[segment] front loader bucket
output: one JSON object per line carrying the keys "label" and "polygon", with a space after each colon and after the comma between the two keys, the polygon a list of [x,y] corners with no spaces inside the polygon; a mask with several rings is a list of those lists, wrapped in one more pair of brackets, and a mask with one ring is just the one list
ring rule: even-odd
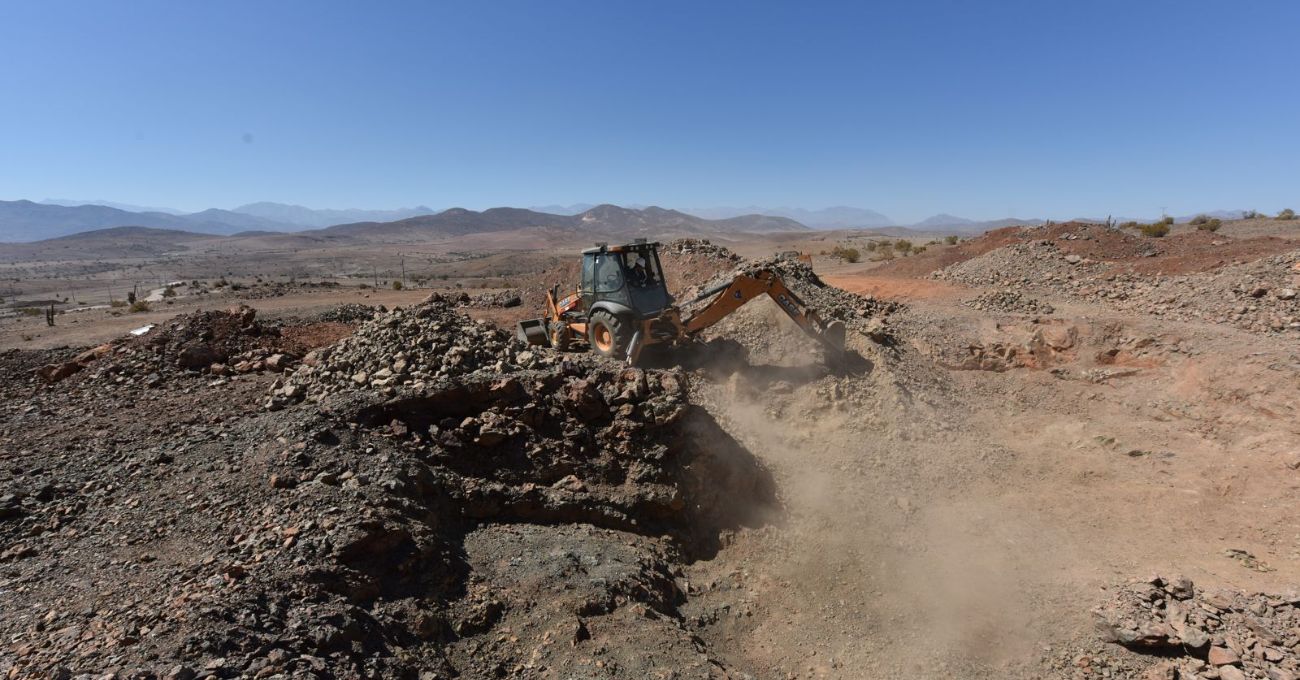
{"label": "front loader bucket", "polygon": [[545,319],[538,318],[526,320],[519,322],[517,326],[517,336],[520,341],[531,346],[549,346],[550,342]]}

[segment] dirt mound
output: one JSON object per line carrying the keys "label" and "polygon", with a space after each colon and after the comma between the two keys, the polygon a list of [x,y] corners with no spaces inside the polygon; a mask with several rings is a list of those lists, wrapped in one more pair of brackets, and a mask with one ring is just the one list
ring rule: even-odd
{"label": "dirt mound", "polygon": [[865,333],[878,334],[880,327],[879,320],[900,308],[900,303],[852,293],[826,284],[815,272],[809,264],[788,258],[774,257],[755,261],[745,261],[741,267],[716,277],[687,294],[685,299],[690,300],[703,291],[714,288],[741,274],[753,275],[763,271],[773,271],[780,276],[788,288],[798,296],[825,320],[838,320],[844,323],[848,329]]}
{"label": "dirt mound", "polygon": [[1300,623],[1300,595],[1251,594],[1231,591],[1201,592],[1189,579],[1154,577],[1131,582],[1113,592],[1110,600],[1095,610],[1099,635],[1104,642],[1117,644],[1145,656],[1116,659],[1104,653],[1099,659],[1081,655],[1073,661],[1076,668],[1130,668],[1135,676],[1145,670],[1144,678],[1219,678],[1223,680],[1243,680],[1248,677],[1277,679],[1300,677],[1300,658],[1295,651],[1297,627]]}
{"label": "dirt mound", "polygon": [[255,309],[242,305],[227,311],[201,311],[178,316],[141,334],[84,351],[69,361],[47,365],[40,370],[41,377],[52,384],[82,372],[81,379],[104,384],[157,386],[165,381],[187,373],[210,373],[216,375],[283,370],[296,360],[296,355],[281,346],[282,340],[279,326],[258,323]]}
{"label": "dirt mound", "polygon": [[1150,274],[1133,271],[1117,271],[1110,265],[1065,251],[1057,241],[1033,241],[1006,246],[932,274],[932,278],[979,286],[1000,286],[1010,293],[1059,295],[1181,321],[1201,320],[1227,324],[1255,332],[1300,332],[1300,268],[1300,249],[1206,272],[1175,275]]}
{"label": "dirt mound", "polygon": [[[630,369],[607,363],[540,362],[524,371],[507,335],[469,321],[442,304],[381,314],[294,377],[312,393],[312,403],[272,411],[243,409],[271,380],[265,376],[204,387],[165,383],[155,390],[130,393],[149,406],[125,421],[116,414],[123,397],[71,382],[63,393],[41,392],[26,412],[6,408],[5,447],[12,452],[0,474],[8,494],[0,498],[0,556],[12,613],[0,625],[14,652],[0,662],[14,676],[57,677],[112,671],[123,677],[264,677],[277,676],[429,678],[570,675],[639,678],[695,670],[710,677],[731,677],[726,667],[681,623],[689,586],[681,578],[681,564],[714,554],[736,528],[761,523],[775,508],[773,483],[764,470],[700,408],[691,405],[682,372]],[[391,393],[354,382],[346,372],[391,360],[404,348],[412,380]],[[77,432],[85,453],[52,457],[41,447],[53,433]]]}
{"label": "dirt mound", "polygon": [[[1034,227],[1009,227],[992,231],[954,246],[932,248],[921,254],[893,260],[880,266],[875,272],[887,276],[923,277],[961,264],[1000,249],[1037,242],[1054,246],[1058,253],[1109,265],[1112,272],[1159,273],[1170,274],[1208,271],[1236,262],[1252,260],[1294,247],[1294,242],[1274,237],[1239,238],[1180,226],[1174,233],[1164,238],[1150,238],[1133,231],[1109,228],[1103,224],[1074,221]],[[1014,266],[1004,271],[1010,276],[1018,269]]]}

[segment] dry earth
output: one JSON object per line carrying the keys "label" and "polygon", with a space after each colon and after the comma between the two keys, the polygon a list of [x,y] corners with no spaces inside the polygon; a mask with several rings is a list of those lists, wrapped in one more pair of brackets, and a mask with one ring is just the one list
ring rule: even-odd
{"label": "dry earth", "polygon": [[[101,310],[60,315],[52,329],[38,316],[0,320],[4,386],[0,515],[0,667],[16,677],[122,676],[515,677],[994,678],[1294,678],[1300,542],[1295,492],[1300,483],[1300,341],[1291,225],[1229,222],[1215,235],[1180,227],[1163,240],[1081,224],[1009,230],[889,262],[848,264],[817,255],[814,267],[836,288],[900,302],[897,308],[809,288],[809,296],[851,319],[854,362],[834,373],[774,305],[760,300],[711,331],[712,342],[638,374],[515,347],[489,329],[529,314],[543,290],[573,274],[562,252],[488,254],[471,260],[511,268],[489,286],[480,273],[448,279],[444,293],[520,290],[522,306],[462,308],[488,325],[463,325],[447,310],[416,317],[333,312],[342,303],[412,307],[430,291],[285,286],[264,297],[231,290],[180,296],[144,315]],[[238,340],[245,365],[224,377],[175,367],[190,337],[173,315],[245,303],[258,308],[256,343]],[[171,344],[125,341],[52,386],[32,372],[122,335],[144,321],[157,322]],[[668,279],[686,290],[737,264],[700,245],[668,249]],[[777,237],[734,245],[747,257],[767,256],[789,244]],[[431,325],[413,319],[440,319],[427,353],[396,358]],[[366,337],[330,349],[340,323]],[[1196,596],[1171,586],[1194,581]]]}

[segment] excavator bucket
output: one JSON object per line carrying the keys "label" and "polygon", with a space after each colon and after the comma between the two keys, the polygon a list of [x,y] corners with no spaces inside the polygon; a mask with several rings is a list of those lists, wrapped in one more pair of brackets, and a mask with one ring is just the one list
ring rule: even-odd
{"label": "excavator bucket", "polygon": [[826,325],[821,335],[823,342],[828,346],[840,352],[845,351],[845,346],[846,330],[844,324],[838,320],[834,320]]}
{"label": "excavator bucket", "polygon": [[521,321],[517,324],[517,336],[520,341],[531,346],[549,346],[550,342],[547,331],[547,327],[545,319],[539,318]]}

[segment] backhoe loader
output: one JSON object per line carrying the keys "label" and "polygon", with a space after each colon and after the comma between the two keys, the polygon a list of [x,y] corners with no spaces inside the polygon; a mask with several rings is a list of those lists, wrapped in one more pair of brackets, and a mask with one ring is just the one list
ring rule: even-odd
{"label": "backhoe loader", "polygon": [[545,316],[518,323],[517,337],[526,344],[566,349],[583,344],[599,354],[635,364],[642,350],[649,345],[683,342],[698,335],[750,301],[766,293],[802,330],[825,346],[836,358],[843,352],[845,332],[842,322],[824,320],[787,287],[776,270],[764,269],[742,272],[730,280],[709,288],[680,306],[668,291],[658,254],[659,243],[639,239],[636,243],[621,245],[599,244],[583,251],[579,290],[562,295],[558,284],[547,292]]}

